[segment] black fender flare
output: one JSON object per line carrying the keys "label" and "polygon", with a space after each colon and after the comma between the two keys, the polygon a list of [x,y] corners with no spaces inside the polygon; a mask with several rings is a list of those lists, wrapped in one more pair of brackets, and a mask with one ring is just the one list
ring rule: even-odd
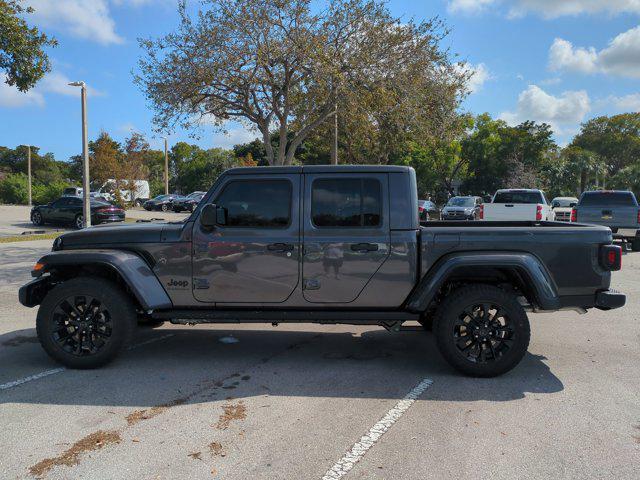
{"label": "black fender flare", "polygon": [[406,306],[409,311],[416,312],[424,312],[427,308],[440,288],[454,272],[457,268],[468,267],[492,267],[517,271],[527,282],[531,288],[537,305],[541,310],[556,310],[560,308],[561,304],[556,285],[548,270],[536,256],[525,252],[460,252],[445,256],[436,262],[427,272],[407,299]]}
{"label": "black fender flare", "polygon": [[[133,293],[144,310],[167,309],[173,306],[171,300],[158,279],[144,259],[132,252],[120,250],[92,249],[84,249],[82,250],[65,250],[52,252],[42,257],[38,262],[45,266],[36,273],[39,276],[58,267],[93,265],[104,266],[113,270],[120,276]],[[30,292],[21,293],[21,298]],[[31,284],[27,284],[24,288]]]}

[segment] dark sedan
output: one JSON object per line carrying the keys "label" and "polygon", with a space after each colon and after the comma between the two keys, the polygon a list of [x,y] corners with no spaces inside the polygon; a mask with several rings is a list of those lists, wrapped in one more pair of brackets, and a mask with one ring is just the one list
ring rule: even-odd
{"label": "dark sedan", "polygon": [[184,210],[191,212],[193,212],[206,193],[207,192],[197,192],[199,191],[191,193],[182,199],[174,200],[173,205],[173,210],[176,212],[180,212]]}
{"label": "dark sedan", "polygon": [[[46,205],[36,206],[32,208],[30,216],[31,220],[34,225],[40,226],[46,223],[57,224],[70,224],[79,229],[83,227],[83,199],[76,197],[62,197]],[[120,222],[125,220],[125,212],[123,209],[106,202],[92,199],[90,202],[91,216],[91,223],[94,224]]]}
{"label": "dark sedan", "polygon": [[144,209],[149,211],[156,210],[160,210],[164,212],[172,210],[174,202],[187,198],[180,195],[174,194],[169,194],[167,195],[159,195],[154,198],[147,201],[143,204]]}

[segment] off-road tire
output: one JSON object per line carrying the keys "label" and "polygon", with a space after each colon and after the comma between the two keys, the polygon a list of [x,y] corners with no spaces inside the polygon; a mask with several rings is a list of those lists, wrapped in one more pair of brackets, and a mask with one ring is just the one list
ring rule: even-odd
{"label": "off-road tire", "polygon": [[631,247],[632,251],[636,252],[640,251],[640,239],[635,239],[631,241]]}
{"label": "off-road tire", "polygon": [[[472,285],[459,288],[447,296],[437,310],[434,325],[434,332],[439,351],[449,364],[463,374],[476,377],[493,377],[506,373],[515,367],[526,354],[530,339],[530,325],[525,311],[513,294],[492,285]],[[489,343],[482,343],[468,334],[474,329],[466,326],[462,327],[464,320],[469,319],[468,325],[482,319],[487,317],[498,325],[501,321],[508,322],[511,332],[508,336],[504,326],[490,331]],[[498,307],[503,313],[503,317],[498,317],[498,310],[486,317],[481,316],[472,318],[465,313],[465,309],[483,304]],[[466,345],[479,346],[479,355],[484,353],[485,357],[491,355],[493,358],[483,363],[478,357],[475,361],[470,358],[471,349],[465,353]],[[462,329],[466,335],[456,337]],[[483,311],[482,306],[477,312]]]}
{"label": "off-road tire", "polygon": [[[36,323],[37,335],[42,346],[50,357],[69,368],[78,369],[90,369],[102,366],[113,360],[123,348],[131,343],[135,332],[137,317],[135,306],[132,300],[117,284],[105,279],[88,277],[77,277],[56,286],[47,294],[39,308]],[[67,351],[54,338],[54,331],[60,331],[59,325],[56,321],[56,309],[71,297],[91,297],[100,302],[108,313],[110,322],[110,337],[96,353],[76,354]]]}

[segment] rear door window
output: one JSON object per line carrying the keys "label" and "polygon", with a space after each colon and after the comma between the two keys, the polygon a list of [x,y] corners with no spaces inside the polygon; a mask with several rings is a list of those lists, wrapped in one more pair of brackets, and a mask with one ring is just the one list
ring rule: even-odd
{"label": "rear door window", "polygon": [[635,196],[632,192],[589,192],[583,194],[579,202],[579,206],[638,206]]}
{"label": "rear door window", "polygon": [[537,204],[539,203],[546,204],[546,201],[540,192],[520,191],[511,191],[507,192],[501,192],[497,193],[492,203],[517,204]]}
{"label": "rear door window", "polygon": [[361,179],[355,178],[339,179],[316,179],[312,185],[311,215],[314,226],[321,228],[344,227],[367,228],[380,226],[382,219],[381,185],[377,179],[365,178]]}

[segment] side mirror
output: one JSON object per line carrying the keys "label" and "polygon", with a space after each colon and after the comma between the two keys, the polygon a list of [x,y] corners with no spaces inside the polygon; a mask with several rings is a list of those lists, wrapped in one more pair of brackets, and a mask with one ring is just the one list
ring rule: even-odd
{"label": "side mirror", "polygon": [[226,209],[225,209],[214,204],[208,204],[202,209],[201,216],[201,225],[208,228],[212,228],[218,225],[225,225],[227,220],[226,215]]}

